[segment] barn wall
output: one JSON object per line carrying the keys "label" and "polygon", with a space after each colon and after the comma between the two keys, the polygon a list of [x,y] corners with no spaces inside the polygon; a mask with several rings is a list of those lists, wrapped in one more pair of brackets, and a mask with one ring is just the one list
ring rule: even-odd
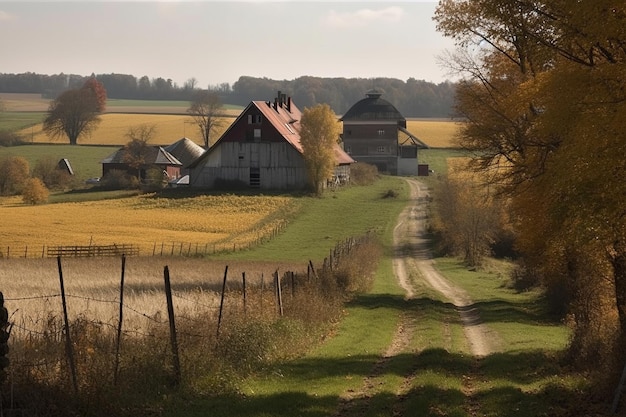
{"label": "barn wall", "polygon": [[205,163],[194,168],[190,174],[191,186],[213,188],[218,180],[239,181],[250,186],[250,175],[251,169],[259,171],[259,187],[263,189],[300,189],[306,186],[306,173],[304,161],[300,153],[287,143],[265,142],[258,143],[240,142],[221,142],[210,153],[206,159]]}

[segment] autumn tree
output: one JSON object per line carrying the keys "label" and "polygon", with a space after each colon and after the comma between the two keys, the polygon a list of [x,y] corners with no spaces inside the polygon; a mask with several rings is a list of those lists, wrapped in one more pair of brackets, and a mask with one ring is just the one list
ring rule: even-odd
{"label": "autumn tree", "polygon": [[560,289],[559,299],[566,300],[565,309],[573,320],[572,350],[581,363],[593,358],[597,371],[610,370],[621,358],[613,352],[626,352],[626,215],[624,209],[626,154],[626,79],[623,75],[626,64],[626,10],[611,0],[586,0],[574,2],[558,0],[520,0],[513,3],[502,0],[441,0],[435,17],[439,30],[455,40],[460,49],[451,63],[464,74],[457,93],[457,111],[468,120],[460,135],[460,143],[475,154],[474,165],[511,197],[523,266],[551,290]]}
{"label": "autumn tree", "polygon": [[4,157],[0,159],[0,195],[11,195],[18,194],[21,190],[24,183],[30,176],[28,161],[22,157],[10,156],[8,157]]}
{"label": "autumn tree", "polygon": [[71,145],[76,145],[80,137],[88,134],[95,129],[100,121],[99,114],[104,110],[106,103],[106,92],[101,84],[93,77],[88,79],[82,88],[69,90],[62,93],[50,104],[47,116],[44,120],[43,129],[48,135],[54,138],[67,137]]}
{"label": "autumn tree", "polygon": [[124,152],[123,161],[137,171],[137,179],[141,181],[141,170],[146,164],[146,158],[150,150],[148,143],[154,136],[156,133],[156,126],[149,124],[144,124],[136,126],[130,127],[126,133],[126,136],[129,140],[124,148]]}
{"label": "autumn tree", "polygon": [[87,89],[91,91],[95,97],[97,105],[96,110],[101,113],[105,111],[106,107],[107,98],[107,94],[106,90],[101,82],[93,75],[86,81],[82,87],[83,90]]}
{"label": "autumn tree", "polygon": [[221,121],[219,117],[222,107],[222,103],[218,94],[213,91],[202,90],[197,92],[187,111],[187,113],[191,116],[198,127],[204,143],[204,146],[207,150],[211,144],[211,135],[215,130],[221,126]]}
{"label": "autumn tree", "polygon": [[300,135],[300,139],[310,184],[317,195],[321,195],[324,186],[324,182],[332,177],[336,163],[334,147],[335,147],[339,138],[340,128],[337,117],[328,104],[320,104],[311,108],[307,108],[303,111],[300,123],[301,127]]}

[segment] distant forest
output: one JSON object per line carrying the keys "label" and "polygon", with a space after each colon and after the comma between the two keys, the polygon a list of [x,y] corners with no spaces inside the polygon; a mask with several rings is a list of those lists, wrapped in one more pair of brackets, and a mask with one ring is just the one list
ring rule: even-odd
{"label": "distant forest", "polygon": [[[343,114],[355,103],[365,97],[365,93],[373,88],[383,92],[383,98],[389,101],[406,117],[427,117],[448,118],[453,116],[453,104],[456,84],[449,82],[437,84],[411,78],[406,81],[392,78],[325,78],[304,76],[291,80],[276,80],[246,76],[242,76],[231,86],[228,82],[208,87],[219,94],[223,103],[245,106],[252,100],[272,100],[278,91],[291,96],[297,106],[302,109],[321,103],[329,104],[337,114]],[[106,88],[108,97],[113,99],[190,100],[198,89],[194,78],[190,79],[184,86],[179,86],[170,79],[141,77],[124,74],[99,74],[95,76]],[[18,74],[0,73],[0,93],[35,93],[53,99],[61,92],[67,89],[80,87],[90,76],[67,74],[44,75],[29,72]]]}

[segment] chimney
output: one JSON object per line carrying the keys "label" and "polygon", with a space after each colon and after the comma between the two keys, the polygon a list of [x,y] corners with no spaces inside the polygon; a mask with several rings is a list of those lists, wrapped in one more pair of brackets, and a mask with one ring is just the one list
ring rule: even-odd
{"label": "chimney", "polygon": [[286,108],[288,112],[291,112],[291,97],[287,97],[287,106]]}

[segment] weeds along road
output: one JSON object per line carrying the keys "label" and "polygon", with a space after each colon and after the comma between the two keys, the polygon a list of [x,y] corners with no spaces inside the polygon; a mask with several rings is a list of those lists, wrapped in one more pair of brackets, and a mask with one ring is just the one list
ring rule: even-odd
{"label": "weeds along road", "polygon": [[[476,359],[476,363],[483,357],[496,351],[491,341],[497,339],[497,335],[483,323],[468,293],[445,278],[435,269],[426,232],[429,196],[426,186],[414,179],[407,179],[410,189],[410,202],[400,214],[393,233],[394,256],[393,261],[394,272],[399,284],[404,289],[406,301],[416,297],[413,280],[421,280],[420,284],[424,284],[441,293],[444,298],[455,306],[461,320],[465,337],[469,351]],[[370,399],[375,396],[377,389],[389,363],[394,356],[410,351],[418,320],[416,312],[403,311],[391,343],[383,355],[374,366],[369,376],[364,379],[360,388],[351,390],[343,395],[335,417],[342,417],[360,415],[363,410],[367,409]],[[421,370],[413,369],[408,373],[396,394],[398,410],[390,410],[391,415],[400,415],[401,404],[410,394],[413,381]],[[465,408],[472,415],[477,415],[480,411],[480,405],[474,398],[474,390],[471,382],[474,376],[469,374],[464,382]],[[445,322],[442,330],[445,334]],[[476,364],[474,372],[478,372]]]}

